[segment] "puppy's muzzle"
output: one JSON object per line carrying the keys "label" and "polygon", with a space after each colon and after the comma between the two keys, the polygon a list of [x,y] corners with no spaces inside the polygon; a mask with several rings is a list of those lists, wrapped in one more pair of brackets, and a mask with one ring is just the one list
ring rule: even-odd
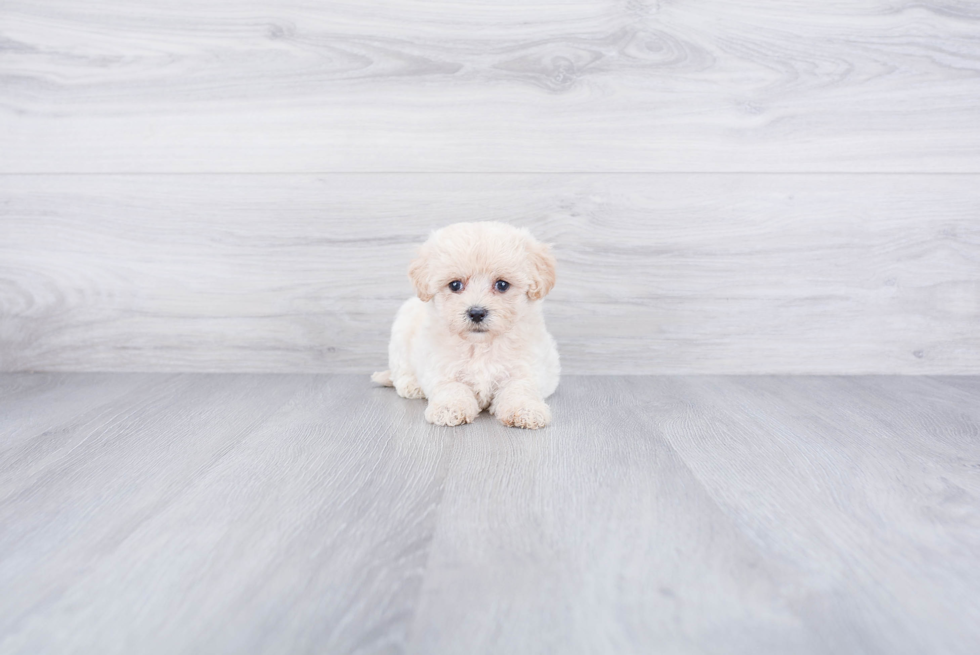
{"label": "puppy's muzzle", "polygon": [[467,316],[472,323],[480,324],[488,315],[488,310],[482,307],[475,306],[469,308],[467,311]]}

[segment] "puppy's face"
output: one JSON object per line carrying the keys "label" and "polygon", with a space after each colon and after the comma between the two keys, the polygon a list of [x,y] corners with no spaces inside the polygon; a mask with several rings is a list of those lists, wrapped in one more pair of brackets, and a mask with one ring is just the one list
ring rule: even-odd
{"label": "puppy's face", "polygon": [[511,330],[525,312],[529,303],[544,297],[555,283],[555,261],[548,248],[534,239],[527,231],[496,222],[454,224],[435,232],[421,248],[419,257],[411,263],[409,274],[418,295],[424,301],[433,301],[440,317],[451,332],[472,341],[482,341]]}

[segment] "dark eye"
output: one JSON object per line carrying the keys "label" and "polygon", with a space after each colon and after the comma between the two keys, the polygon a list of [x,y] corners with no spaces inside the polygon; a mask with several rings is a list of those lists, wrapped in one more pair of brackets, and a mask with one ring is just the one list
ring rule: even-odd
{"label": "dark eye", "polygon": [[463,286],[462,282],[458,280],[453,280],[455,281],[450,282],[448,286],[452,292],[456,293],[462,290]]}
{"label": "dark eye", "polygon": [[501,293],[506,292],[510,285],[509,283],[503,280],[498,280],[494,285],[496,290]]}

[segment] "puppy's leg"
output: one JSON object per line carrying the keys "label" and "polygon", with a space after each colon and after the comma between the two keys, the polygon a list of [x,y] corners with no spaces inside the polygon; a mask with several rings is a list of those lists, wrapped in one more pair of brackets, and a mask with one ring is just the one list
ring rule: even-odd
{"label": "puppy's leg", "polygon": [[403,374],[393,380],[393,385],[398,395],[404,398],[413,399],[424,399],[425,396],[415,376],[410,374]]}
{"label": "puppy's leg", "polygon": [[391,382],[400,397],[412,399],[423,399],[425,395],[417,379],[412,362],[411,354],[413,342],[425,315],[425,305],[417,298],[411,298],[404,303],[397,313],[392,329],[392,334],[389,346],[389,361]]}
{"label": "puppy's leg", "polygon": [[371,380],[378,384],[388,387],[394,387],[398,395],[404,398],[413,399],[420,399],[426,397],[414,375],[408,374],[402,374],[397,377],[393,377],[390,371],[386,371],[372,373]]}
{"label": "puppy's leg", "polygon": [[508,426],[535,429],[547,426],[551,420],[551,414],[549,406],[543,401],[536,385],[529,380],[515,379],[499,390],[495,396],[490,410],[501,422]]}
{"label": "puppy's leg", "polygon": [[480,408],[472,389],[460,383],[450,382],[437,387],[431,395],[425,413],[425,419],[436,425],[451,426],[472,422],[480,412]]}

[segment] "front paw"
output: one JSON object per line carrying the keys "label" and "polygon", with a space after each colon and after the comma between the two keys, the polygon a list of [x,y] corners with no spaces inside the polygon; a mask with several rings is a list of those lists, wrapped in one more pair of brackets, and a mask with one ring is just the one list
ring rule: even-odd
{"label": "front paw", "polygon": [[474,397],[467,399],[455,399],[451,401],[437,402],[430,402],[427,407],[425,413],[426,420],[436,425],[445,426],[455,426],[464,423],[471,423],[481,411]]}
{"label": "front paw", "polygon": [[501,408],[501,412],[497,415],[500,421],[507,426],[529,429],[538,429],[547,426],[551,420],[551,414],[549,406],[544,402],[536,400],[528,400],[511,407]]}
{"label": "front paw", "polygon": [[394,380],[394,386],[398,395],[407,399],[424,399],[425,395],[414,376],[409,376]]}

